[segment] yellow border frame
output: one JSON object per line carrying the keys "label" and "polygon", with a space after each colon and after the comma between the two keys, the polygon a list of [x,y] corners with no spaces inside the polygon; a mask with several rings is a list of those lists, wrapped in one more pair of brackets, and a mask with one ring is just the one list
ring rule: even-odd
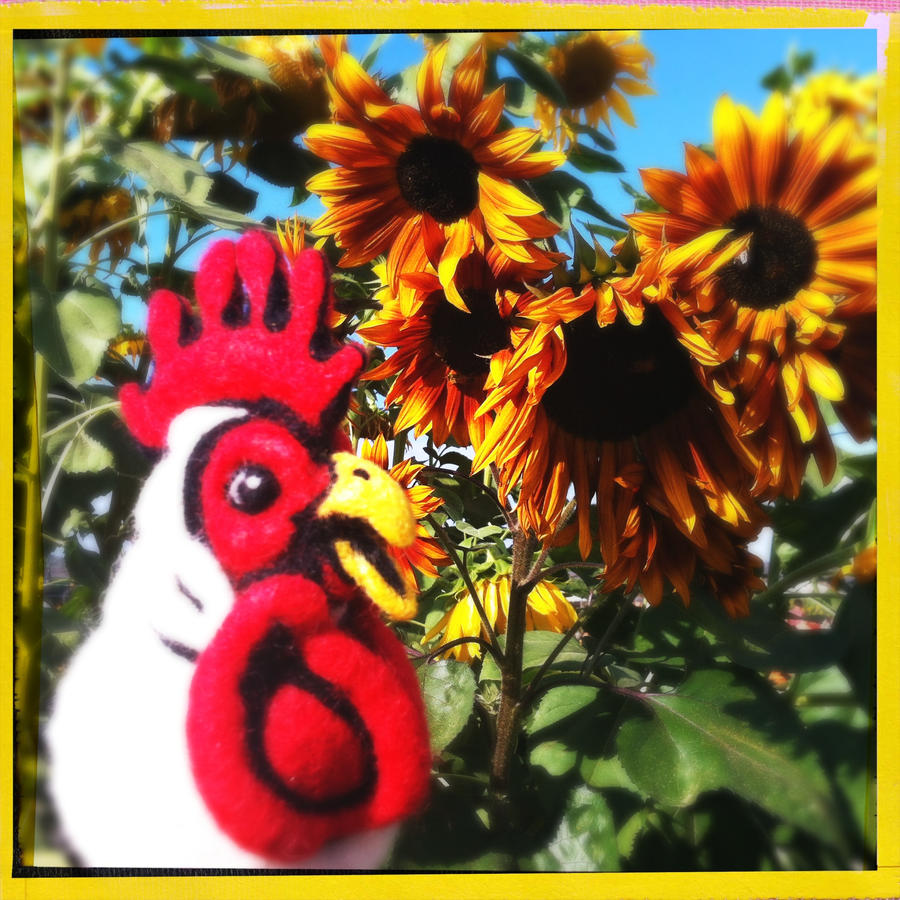
{"label": "yellow border frame", "polygon": [[[886,79],[879,102],[880,131],[887,136],[880,193],[878,363],[879,451],[878,520],[880,546],[877,651],[878,869],[865,872],[652,873],[648,874],[594,873],[479,875],[461,874],[127,877],[12,877],[12,720],[10,705],[13,696],[11,598],[4,607],[0,629],[5,641],[0,659],[0,697],[5,698],[0,728],[0,894],[10,899],[64,900],[161,896],[244,900],[248,896],[324,898],[351,893],[359,898],[457,898],[465,893],[480,898],[578,898],[593,896],[662,898],[855,897],[900,897],[900,633],[900,604],[893,598],[900,586],[900,562],[891,552],[895,541],[900,546],[900,508],[896,505],[900,474],[900,318],[890,306],[900,294],[900,268],[896,265],[900,241],[900,73],[900,15],[879,17],[890,22]],[[243,0],[187,0],[116,2],[51,2],[0,7],[0,96],[12,98],[12,29],[108,29],[112,21],[117,29],[241,29],[440,30],[468,27],[522,30],[573,28],[739,28],[862,27],[868,22],[866,11],[839,9],[706,9],[671,6],[606,6],[525,2],[391,3],[368,0],[281,3]],[[0,216],[0,398],[0,515],[12,522],[12,105],[9,101],[0,114],[0,148]],[[0,580],[10,587],[14,581],[10,527],[0,558]]]}

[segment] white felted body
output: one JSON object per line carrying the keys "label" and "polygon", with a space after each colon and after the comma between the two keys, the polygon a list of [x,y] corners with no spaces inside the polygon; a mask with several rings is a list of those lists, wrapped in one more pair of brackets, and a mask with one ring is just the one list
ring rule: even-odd
{"label": "white felted body", "polygon": [[247,867],[376,868],[389,853],[396,825],[340,841],[303,860],[273,862],[244,851],[219,829],[195,786],[188,751],[186,727],[189,694],[195,663],[175,653],[162,639],[202,653],[232,607],[234,590],[209,549],[186,531],[183,504],[183,482],[188,457],[201,436],[221,422],[245,411],[218,406],[190,409],[173,420],[169,435],[169,450],[149,477],[135,510],[136,540],[124,554],[105,597],[101,623],[74,657],[57,690],[47,736],[50,758],[50,788],[66,838],[84,865],[93,867],[156,868],[243,868]]}

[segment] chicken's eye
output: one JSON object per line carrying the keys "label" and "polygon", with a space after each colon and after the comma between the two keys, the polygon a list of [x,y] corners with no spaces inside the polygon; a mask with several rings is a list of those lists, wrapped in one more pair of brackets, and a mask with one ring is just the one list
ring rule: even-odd
{"label": "chicken's eye", "polygon": [[280,485],[274,474],[267,468],[257,465],[245,465],[238,469],[231,478],[226,489],[226,495],[229,502],[234,508],[242,512],[253,515],[263,512],[275,502],[281,493]]}

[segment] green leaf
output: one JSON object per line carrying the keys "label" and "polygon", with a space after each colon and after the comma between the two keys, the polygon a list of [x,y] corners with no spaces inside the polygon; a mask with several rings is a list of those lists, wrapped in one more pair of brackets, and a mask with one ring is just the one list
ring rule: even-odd
{"label": "green leaf", "polygon": [[792,83],[792,79],[783,65],[779,65],[764,76],[761,81],[761,85],[766,89],[772,91],[780,91],[785,93],[790,90]]}
{"label": "green leaf", "polygon": [[558,723],[564,719],[577,713],[592,703],[597,695],[597,688],[591,686],[569,685],[550,689],[542,696],[534,711],[525,725],[526,733],[533,734]]}
{"label": "green leaf", "polygon": [[535,107],[537,92],[518,78],[512,77],[500,79],[499,84],[505,88],[505,108],[510,114],[519,118],[525,118],[533,115]]}
{"label": "green leaf", "polygon": [[[62,462],[63,470],[72,474],[82,474],[99,472],[114,467],[114,458],[112,452],[101,442],[76,424],[54,435],[48,443],[48,454],[52,460],[60,453],[65,453]],[[63,535],[66,528],[74,530],[71,523],[68,519],[63,527]]]}
{"label": "green leaf", "polygon": [[652,718],[628,719],[618,733],[617,744],[625,769],[637,786],[667,806],[683,807],[694,801],[701,792],[725,787],[788,822],[838,847],[844,843],[840,820],[827,776],[811,747],[807,733],[789,705],[763,685],[741,681],[735,673],[717,669],[695,671],[676,692],[652,694],[633,691],[627,694],[652,712]]}
{"label": "green leaf", "polygon": [[568,161],[579,170],[588,173],[604,172],[615,173],[625,172],[625,168],[620,161],[613,156],[579,144],[574,146],[568,156]]}
{"label": "green leaf", "polygon": [[612,813],[602,795],[582,785],[574,789],[555,833],[546,848],[533,855],[524,868],[539,871],[573,872],[582,871],[617,871],[621,868],[616,837],[616,831]]}
{"label": "green leaf", "polygon": [[34,347],[57,373],[78,386],[96,373],[110,340],[121,330],[121,318],[118,305],[107,292],[73,288],[54,303],[50,295],[38,290],[32,290]]}
{"label": "green leaf", "polygon": [[532,766],[543,768],[548,774],[558,777],[566,774],[576,767],[579,754],[578,750],[561,740],[544,741],[533,748],[529,755],[529,760]]}
{"label": "green leaf", "polygon": [[[542,665],[551,652],[564,637],[556,632],[534,630],[526,632],[524,636],[523,657],[523,675],[525,679]],[[551,668],[572,668],[574,664],[580,667],[586,657],[585,649],[573,641],[569,641],[555,660]],[[484,661],[480,676],[481,681],[500,681],[500,671],[492,657],[488,656]],[[505,648],[505,635],[499,635],[498,640]]]}
{"label": "green leaf", "polygon": [[452,660],[441,660],[420,666],[417,673],[422,689],[431,739],[432,749],[436,752],[443,750],[463,729],[468,721],[472,711],[475,693],[475,677],[467,664]]}
{"label": "green leaf", "polygon": [[360,64],[364,70],[369,71],[374,63],[380,49],[390,36],[387,32],[375,36]]}
{"label": "green leaf", "polygon": [[[869,509],[875,498],[875,480],[860,478],[817,498],[805,487],[796,501],[780,501],[770,512],[773,528],[779,539],[790,543],[799,549],[800,553],[791,558],[786,574],[808,561],[825,555],[844,542],[843,536],[857,518]],[[816,528],[809,528],[810,522],[816,522]]]}
{"label": "green leaf", "polygon": [[207,202],[241,213],[249,213],[255,208],[258,196],[257,192],[247,188],[231,176],[223,172],[215,172],[212,176],[213,183],[207,198]]}
{"label": "green leaf", "polygon": [[624,221],[615,217],[604,207],[595,201],[593,197],[589,195],[584,195],[577,201],[576,206],[579,210],[588,214],[620,230],[620,235],[626,231],[628,226]]}
{"label": "green leaf", "polygon": [[558,82],[542,64],[528,56],[513,48],[509,47],[499,50],[498,54],[507,60],[519,76],[530,86],[557,105],[564,108],[568,106],[568,101],[562,88]]}
{"label": "green leaf", "polygon": [[776,611],[762,602],[752,604],[751,616],[741,619],[733,619],[727,614],[719,601],[707,589],[700,588],[692,592],[692,600],[686,614],[719,640],[725,653],[736,663],[761,671],[781,670],[793,673],[820,669],[832,664],[842,657],[847,643],[846,638],[835,630],[801,631],[790,627]]}
{"label": "green leaf", "polygon": [[615,149],[615,144],[613,140],[593,127],[584,123],[569,122],[569,126],[577,133],[587,135],[599,146],[606,150],[611,151]]}
{"label": "green leaf", "polygon": [[591,758],[587,757],[582,760],[580,767],[580,773],[585,782],[595,788],[616,788],[625,789],[633,792],[638,791],[618,756],[609,757]]}
{"label": "green leaf", "polygon": [[283,187],[293,187],[302,191],[301,200],[307,195],[303,186],[312,175],[328,167],[328,163],[320,158],[290,141],[270,141],[255,142],[248,155],[246,165],[248,169],[273,184]]}
{"label": "green leaf", "polygon": [[175,153],[154,142],[146,141],[125,142],[111,130],[97,134],[109,154],[124,170],[134,173],[142,179],[154,190],[167,196],[174,202],[185,207],[204,220],[235,229],[259,226],[255,220],[210,201],[209,197],[215,183],[213,179],[199,162],[181,154]]}
{"label": "green leaf", "polygon": [[175,58],[151,55],[145,55],[128,62],[114,54],[110,60],[119,67],[120,71],[126,69],[151,72],[158,75],[166,85],[176,93],[192,98],[209,108],[218,107],[219,101],[208,75],[205,80],[198,77],[198,67],[194,61],[187,61]]}
{"label": "green leaf", "polygon": [[200,55],[220,68],[235,72],[263,82],[275,86],[267,64],[257,57],[246,54],[234,48],[226,46],[206,38],[194,37],[193,41]]}

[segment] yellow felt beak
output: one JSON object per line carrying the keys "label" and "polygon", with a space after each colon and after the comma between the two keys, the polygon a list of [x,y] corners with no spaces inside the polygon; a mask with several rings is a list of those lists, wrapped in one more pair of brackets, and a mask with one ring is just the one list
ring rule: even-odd
{"label": "yellow felt beak", "polygon": [[395,619],[409,619],[416,613],[417,589],[415,583],[403,574],[383,547],[372,545],[363,535],[358,539],[353,538],[354,522],[367,524],[384,543],[400,548],[410,546],[416,538],[416,523],[404,489],[379,466],[350,453],[340,452],[331,456],[335,477],[330,490],[319,507],[319,516],[348,520],[347,539],[342,535],[335,542],[335,552],[344,571],[378,606]]}

